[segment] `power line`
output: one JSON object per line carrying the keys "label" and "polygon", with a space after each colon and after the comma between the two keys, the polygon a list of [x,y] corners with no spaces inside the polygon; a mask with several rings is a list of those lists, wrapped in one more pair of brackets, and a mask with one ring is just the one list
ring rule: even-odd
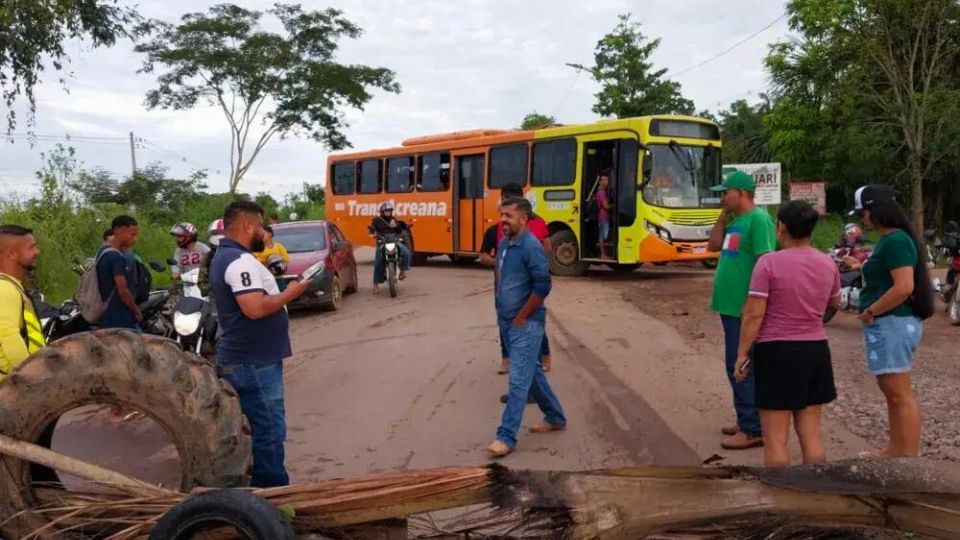
{"label": "power line", "polygon": [[727,54],[745,43],[758,36],[786,17],[787,13],[784,13],[768,24],[759,30],[748,36],[727,49],[695,65],[680,71],[672,75],[672,77],[678,77],[701,67]]}
{"label": "power line", "polygon": [[76,140],[85,141],[125,141],[127,137],[113,137],[105,136],[83,135],[72,135],[68,133],[64,135],[42,134],[20,133],[12,132],[4,134],[5,137],[17,139],[48,139],[72,141]]}
{"label": "power line", "polygon": [[[190,165],[199,170],[213,170],[215,169],[194,162],[187,157],[166,149],[147,139],[141,137],[137,138],[137,142],[146,145],[141,147],[159,154],[179,160]],[[214,171],[219,174],[219,170]]]}

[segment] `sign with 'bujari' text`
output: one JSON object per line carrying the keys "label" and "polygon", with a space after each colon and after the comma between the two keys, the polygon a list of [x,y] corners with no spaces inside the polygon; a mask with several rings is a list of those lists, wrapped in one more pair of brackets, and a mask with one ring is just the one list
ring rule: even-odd
{"label": "sign with 'bujari' text", "polygon": [[743,171],[753,176],[756,182],[755,204],[760,205],[779,205],[781,202],[781,163],[760,163],[758,164],[725,164],[723,169],[734,168]]}

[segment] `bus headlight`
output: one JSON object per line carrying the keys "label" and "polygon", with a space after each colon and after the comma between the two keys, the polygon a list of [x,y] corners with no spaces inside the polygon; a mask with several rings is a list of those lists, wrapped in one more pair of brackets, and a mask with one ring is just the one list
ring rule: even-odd
{"label": "bus headlight", "polygon": [[645,221],[647,231],[656,236],[665,242],[672,243],[672,237],[669,231],[666,229],[648,221]]}

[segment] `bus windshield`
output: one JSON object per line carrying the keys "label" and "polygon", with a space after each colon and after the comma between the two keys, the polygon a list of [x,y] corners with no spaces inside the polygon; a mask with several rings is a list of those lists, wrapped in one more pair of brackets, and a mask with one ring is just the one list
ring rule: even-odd
{"label": "bus windshield", "polygon": [[651,162],[651,174],[643,189],[643,198],[648,204],[668,208],[719,208],[721,201],[720,195],[709,189],[721,183],[721,168],[720,149],[710,146],[690,146],[674,144],[668,145],[657,144],[649,146],[648,158]]}

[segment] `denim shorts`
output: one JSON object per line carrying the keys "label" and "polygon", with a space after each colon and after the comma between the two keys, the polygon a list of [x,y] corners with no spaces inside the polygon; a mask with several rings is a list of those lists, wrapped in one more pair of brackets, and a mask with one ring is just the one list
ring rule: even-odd
{"label": "denim shorts", "polygon": [[910,316],[887,316],[876,319],[874,323],[864,327],[865,348],[869,373],[875,376],[886,374],[909,372],[913,367],[914,355],[922,336],[922,322],[917,318]]}
{"label": "denim shorts", "polygon": [[600,240],[607,240],[609,236],[610,230],[610,225],[609,221],[598,221],[599,232],[599,236]]}

